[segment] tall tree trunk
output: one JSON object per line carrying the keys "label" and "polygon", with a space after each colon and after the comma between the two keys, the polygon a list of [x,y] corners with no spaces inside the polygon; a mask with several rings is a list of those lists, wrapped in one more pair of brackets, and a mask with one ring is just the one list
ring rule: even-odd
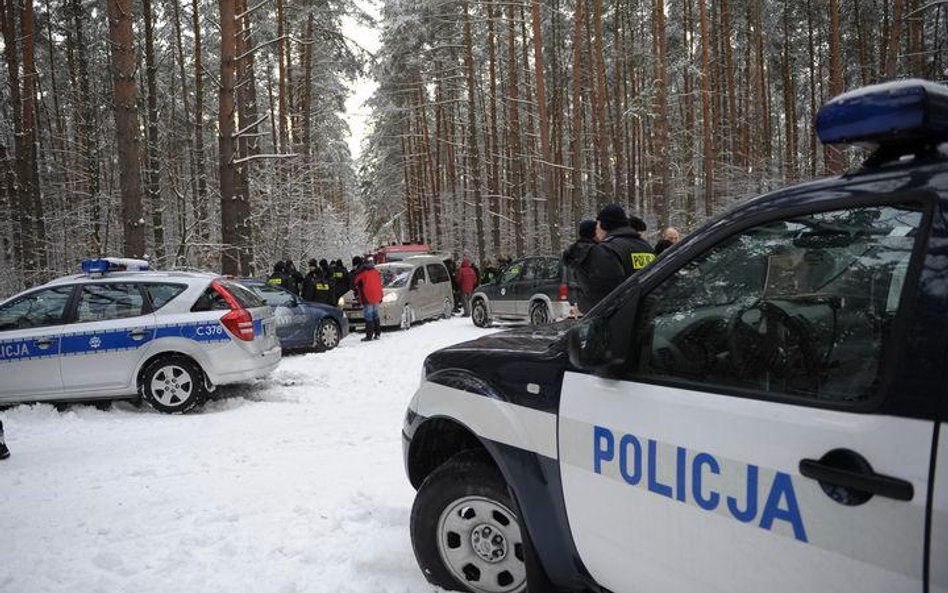
{"label": "tall tree trunk", "polygon": [[[841,26],[839,6],[839,0],[829,0],[830,20],[830,96],[837,96],[843,92],[843,86],[841,56]],[[831,175],[841,174],[845,169],[845,161],[843,151],[833,146],[824,146],[827,172]]]}
{"label": "tall tree trunk", "polygon": [[612,175],[610,168],[611,159],[609,154],[610,138],[609,128],[608,91],[603,50],[602,0],[593,0],[593,24],[594,42],[591,47],[594,59],[596,92],[595,97],[596,103],[593,115],[597,121],[597,150],[600,163],[600,177],[599,181],[600,199],[604,202],[612,202],[615,195],[615,188],[611,185]]}
{"label": "tall tree trunk", "polygon": [[705,215],[709,217],[714,214],[714,177],[713,144],[710,102],[710,63],[709,38],[710,34],[705,0],[698,0],[701,38],[701,71],[700,78],[702,113],[703,162]]}
{"label": "tall tree trunk", "polygon": [[584,27],[585,0],[576,0],[572,44],[572,103],[571,144],[570,148],[571,156],[571,196],[572,220],[576,221],[580,219],[583,206],[583,179],[582,136],[583,122],[582,89],[583,68],[582,55],[582,43]]}
{"label": "tall tree trunk", "polygon": [[[0,0],[0,14],[4,48],[4,56],[7,73],[9,111],[12,118],[14,138],[14,162],[11,167],[12,173],[10,180],[12,184],[10,194],[15,223],[13,227],[13,243],[14,259],[21,272],[28,268],[32,249],[28,244],[30,237],[29,197],[25,191],[29,182],[28,153],[28,146],[24,132],[22,95],[18,49],[17,13],[15,0]],[[24,180],[24,169],[28,174]]]}
{"label": "tall tree trunk", "polygon": [[112,58],[113,98],[121,193],[121,208],[124,233],[124,254],[128,257],[140,257],[145,255],[146,250],[144,228],[144,217],[140,168],[140,142],[135,73],[136,63],[133,41],[133,17],[131,0],[108,0],[109,36]]}
{"label": "tall tree trunk", "polygon": [[245,224],[244,214],[247,196],[241,195],[237,168],[234,162],[237,156],[235,138],[236,126],[235,122],[236,110],[235,99],[237,27],[235,17],[235,0],[219,0],[221,35],[219,104],[218,116],[219,170],[221,199],[222,270],[224,274],[238,276],[243,274],[240,252],[244,246],[241,228]]}
{"label": "tall tree trunk", "polygon": [[499,166],[497,158],[499,147],[499,138],[497,126],[497,80],[495,18],[496,14],[493,1],[487,0],[486,5],[487,10],[489,78],[489,143],[486,152],[488,175],[488,187],[490,210],[491,244],[493,256],[498,257],[501,251],[500,225],[501,221],[500,211],[501,207],[500,197]]}
{"label": "tall tree trunk", "polygon": [[471,182],[475,209],[475,221],[478,261],[484,261],[486,254],[481,183],[481,170],[478,140],[476,109],[476,83],[474,71],[471,23],[469,0],[464,0],[463,4],[464,20],[464,62],[467,81],[468,109],[468,130],[469,142],[468,151],[470,184]]}
{"label": "tall tree trunk", "polygon": [[654,20],[655,86],[655,148],[653,154],[657,184],[653,194],[655,212],[661,226],[668,225],[669,213],[670,168],[669,163],[669,132],[667,86],[666,30],[664,6],[664,0],[655,0]]}
{"label": "tall tree trunk", "polygon": [[542,159],[543,183],[544,197],[546,201],[546,220],[549,230],[551,241],[552,251],[557,254],[561,249],[561,235],[559,227],[559,206],[554,188],[553,157],[550,145],[549,123],[546,104],[545,65],[543,55],[542,25],[540,15],[539,0],[532,0],[531,4],[536,90],[536,98]]}
{"label": "tall tree trunk", "polygon": [[194,197],[196,224],[199,237],[206,242],[210,239],[209,216],[209,206],[204,138],[204,98],[202,44],[202,35],[200,20],[199,0],[192,0],[192,23],[194,38],[194,73],[195,95],[194,126],[194,157],[197,176],[194,188]]}
{"label": "tall tree trunk", "polygon": [[289,152],[287,123],[288,119],[287,97],[286,37],[284,0],[276,0],[277,20],[278,82],[278,117],[279,143],[278,151]]}
{"label": "tall tree trunk", "polygon": [[509,198],[512,202],[515,243],[515,252],[517,257],[521,257],[524,252],[524,237],[526,230],[524,226],[524,209],[523,190],[524,181],[523,154],[519,113],[520,109],[519,105],[520,97],[518,75],[518,60],[516,52],[515,16],[513,4],[507,3],[507,18],[508,80],[507,101],[509,128],[508,132],[511,163],[511,189]]}
{"label": "tall tree trunk", "polygon": [[[897,70],[898,60],[901,42],[903,19],[904,0],[893,0],[893,4],[892,23],[888,33],[886,44],[885,76],[888,80],[895,78]],[[838,2],[838,0],[832,0],[832,4]],[[838,4],[835,11],[838,12]]]}
{"label": "tall tree trunk", "polygon": [[156,74],[157,68],[155,60],[152,11],[151,0],[141,0],[144,18],[146,81],[148,95],[147,100],[147,140],[146,148],[147,160],[146,191],[151,212],[154,247],[154,259],[160,264],[165,261],[165,246],[163,216],[164,207],[161,201],[160,182],[160,170],[158,128],[158,104]]}

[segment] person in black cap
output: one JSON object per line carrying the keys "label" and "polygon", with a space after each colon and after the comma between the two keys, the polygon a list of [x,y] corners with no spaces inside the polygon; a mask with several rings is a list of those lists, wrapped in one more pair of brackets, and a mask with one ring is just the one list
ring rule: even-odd
{"label": "person in black cap", "polygon": [[563,254],[563,262],[572,272],[578,286],[574,291],[575,297],[574,301],[580,313],[586,313],[597,303],[591,299],[592,292],[590,278],[586,268],[586,261],[597,242],[595,238],[597,222],[591,219],[580,222],[578,229],[579,238]]}
{"label": "person in black cap", "polygon": [[651,245],[640,236],[647,228],[645,222],[637,217],[628,218],[623,208],[616,204],[610,204],[601,209],[597,218],[596,237],[599,242],[590,251],[583,269],[589,276],[589,302],[597,303],[634,273],[650,264],[655,258]]}

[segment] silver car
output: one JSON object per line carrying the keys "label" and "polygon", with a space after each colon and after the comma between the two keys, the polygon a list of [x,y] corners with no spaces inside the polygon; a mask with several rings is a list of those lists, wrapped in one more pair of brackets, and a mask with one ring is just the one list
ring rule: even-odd
{"label": "silver car", "polygon": [[[454,299],[450,276],[441,258],[434,256],[413,256],[401,261],[375,266],[382,276],[384,297],[380,307],[381,326],[408,329],[413,323],[434,318],[450,318],[454,308]],[[344,312],[350,323],[360,325],[364,324],[362,308],[351,290],[341,299]]]}

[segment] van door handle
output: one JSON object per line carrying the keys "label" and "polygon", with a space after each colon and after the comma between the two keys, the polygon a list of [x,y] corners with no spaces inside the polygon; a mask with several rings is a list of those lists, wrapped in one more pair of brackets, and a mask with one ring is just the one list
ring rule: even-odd
{"label": "van door handle", "polygon": [[838,499],[832,492],[851,491],[856,499],[863,498],[863,502],[876,495],[901,501],[911,501],[914,496],[914,488],[911,482],[874,472],[869,464],[860,454],[844,449],[837,449],[826,454],[820,460],[804,459],[799,462],[799,471],[802,476],[819,481],[826,493],[842,504],[851,504]]}

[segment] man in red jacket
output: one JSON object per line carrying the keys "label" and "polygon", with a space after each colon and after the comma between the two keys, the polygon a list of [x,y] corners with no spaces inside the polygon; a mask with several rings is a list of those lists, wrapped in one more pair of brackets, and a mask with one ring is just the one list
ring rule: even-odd
{"label": "man in red jacket", "polygon": [[471,315],[471,296],[478,283],[477,273],[474,270],[468,258],[464,258],[461,267],[457,273],[457,279],[462,298],[465,318]]}
{"label": "man in red jacket", "polygon": [[380,338],[381,332],[379,309],[383,296],[383,285],[380,273],[376,270],[372,261],[365,261],[360,257],[356,256],[353,260],[353,267],[357,269],[354,274],[353,288],[362,306],[366,327],[366,334],[362,341],[368,341]]}

